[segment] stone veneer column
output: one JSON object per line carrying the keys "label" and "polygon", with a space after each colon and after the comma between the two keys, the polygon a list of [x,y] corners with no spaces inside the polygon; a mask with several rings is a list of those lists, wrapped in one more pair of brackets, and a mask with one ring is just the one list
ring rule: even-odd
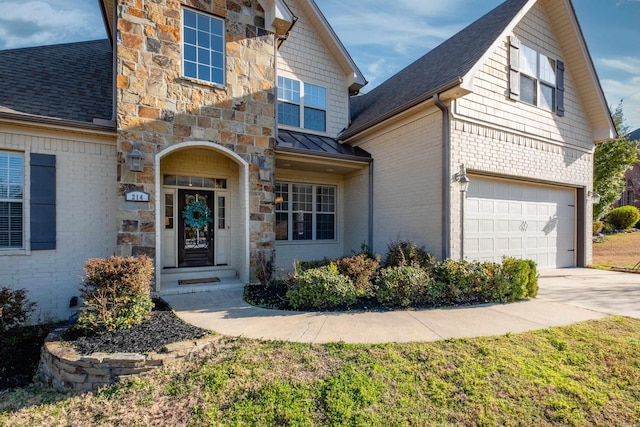
{"label": "stone veneer column", "polygon": [[[117,112],[118,134],[118,180],[121,205],[118,218],[118,250],[122,256],[144,254],[155,257],[155,209],[161,206],[154,198],[155,154],[173,144],[191,140],[210,141],[232,150],[250,163],[250,245],[252,266],[258,249],[273,249],[275,238],[274,189],[273,180],[275,136],[275,78],[274,35],[264,30],[264,12],[255,0],[117,0]],[[224,19],[226,31],[226,86],[205,85],[181,77],[181,9],[183,5]],[[126,164],[126,156],[136,143],[144,154],[144,172],[131,172]],[[151,202],[142,204],[123,201],[125,193],[134,188],[151,194]],[[259,165],[260,161],[271,170],[271,182],[259,180]]]}

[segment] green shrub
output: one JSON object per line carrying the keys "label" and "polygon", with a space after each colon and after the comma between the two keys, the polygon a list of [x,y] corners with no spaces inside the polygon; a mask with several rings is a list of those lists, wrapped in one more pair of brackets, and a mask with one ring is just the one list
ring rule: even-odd
{"label": "green shrub", "polygon": [[620,230],[624,230],[629,229],[635,225],[640,219],[640,211],[634,206],[623,206],[609,211],[605,217],[605,221],[609,224],[615,229]]}
{"label": "green shrub", "polygon": [[26,296],[26,289],[16,289],[16,290],[6,287],[2,287],[0,290],[0,332],[3,332],[27,321],[29,315],[34,309],[35,303],[29,301]]}
{"label": "green shrub", "polygon": [[507,287],[500,264],[488,262],[480,262],[448,259],[435,264],[431,270],[435,283],[429,294],[429,298],[434,304],[443,305],[488,301],[493,300],[493,295]]}
{"label": "green shrub", "polygon": [[417,305],[425,303],[428,290],[432,285],[432,280],[427,272],[421,268],[408,265],[404,265],[399,267],[388,267],[382,270],[376,281],[376,298],[380,303],[401,306]]}
{"label": "green shrub", "polygon": [[108,259],[89,259],[84,267],[85,275],[81,289],[81,295],[85,300],[78,319],[78,327],[97,333],[127,328],[140,323],[149,316],[153,305],[150,295],[153,266],[152,260],[146,256],[125,258],[113,256]]}
{"label": "green shrub", "polygon": [[286,296],[289,301],[290,306],[295,309],[324,309],[339,306],[346,306],[351,305],[356,302],[356,290],[351,280],[347,277],[340,274],[335,264],[331,263],[329,265],[311,269],[298,273],[293,279],[293,287],[287,291]]}
{"label": "green shrub", "polygon": [[332,260],[326,257],[321,260],[303,261],[295,260],[295,270],[296,274],[309,270],[330,265],[332,262]]}
{"label": "green shrub", "polygon": [[385,267],[416,266],[423,268],[427,268],[434,264],[436,260],[424,247],[419,247],[414,243],[407,241],[396,241],[388,244],[388,252],[385,261]]}
{"label": "green shrub", "polygon": [[340,259],[335,262],[339,273],[350,278],[356,289],[358,296],[368,297],[373,295],[372,281],[375,277],[380,263],[380,258],[378,255],[371,259],[365,252],[354,256]]}

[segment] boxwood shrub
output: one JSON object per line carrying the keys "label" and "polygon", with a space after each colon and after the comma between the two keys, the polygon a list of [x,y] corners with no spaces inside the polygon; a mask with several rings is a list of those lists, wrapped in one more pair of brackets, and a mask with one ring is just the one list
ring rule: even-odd
{"label": "boxwood shrub", "polygon": [[345,276],[340,274],[335,264],[331,263],[330,265],[310,269],[297,274],[293,280],[293,285],[286,295],[291,307],[295,309],[325,309],[340,306],[348,306],[356,303],[356,289],[351,280]]}
{"label": "boxwood shrub", "polygon": [[622,206],[608,212],[605,217],[605,222],[610,225],[613,229],[620,230],[624,230],[632,228],[640,219],[640,211],[634,206]]}

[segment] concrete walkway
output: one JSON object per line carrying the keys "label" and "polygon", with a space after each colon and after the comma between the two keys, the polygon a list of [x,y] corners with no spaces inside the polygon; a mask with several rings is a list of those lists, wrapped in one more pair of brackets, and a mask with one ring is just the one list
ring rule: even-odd
{"label": "concrete walkway", "polygon": [[244,302],[242,298],[243,287],[234,287],[206,292],[167,296],[163,297],[186,322],[226,335],[263,339],[318,343],[341,341],[352,343],[366,343],[432,341],[450,338],[471,337],[514,333],[568,324],[605,317],[610,313],[640,318],[640,275],[587,269],[559,269],[543,271],[539,280],[540,290],[538,299],[508,304],[489,304],[471,307],[422,310],[407,310],[384,312],[331,313],[320,312],[290,312],[256,308]]}

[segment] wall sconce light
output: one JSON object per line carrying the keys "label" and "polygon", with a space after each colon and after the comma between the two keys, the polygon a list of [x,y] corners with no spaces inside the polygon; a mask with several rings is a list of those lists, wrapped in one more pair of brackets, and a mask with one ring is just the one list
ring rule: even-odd
{"label": "wall sconce light", "polygon": [[600,202],[601,198],[601,197],[597,192],[593,191],[589,191],[588,194],[588,196],[592,199],[592,203],[594,204],[598,204]]}
{"label": "wall sconce light", "polygon": [[278,204],[283,202],[284,200],[285,199],[281,196],[279,196],[275,198],[275,203]]}
{"label": "wall sconce light", "polygon": [[465,193],[468,189],[469,185],[471,181],[470,180],[467,176],[466,174],[466,170],[464,164],[462,164],[460,170],[460,172],[456,173],[455,178],[455,179],[459,184],[460,188],[460,192]]}
{"label": "wall sconce light", "polygon": [[139,144],[135,143],[132,150],[127,155],[127,163],[129,167],[130,171],[137,172],[142,172],[144,169],[144,157],[139,147]]}
{"label": "wall sconce light", "polygon": [[261,181],[270,181],[271,179],[271,170],[272,169],[268,168],[266,157],[262,156],[258,158],[259,172],[259,177]]}

